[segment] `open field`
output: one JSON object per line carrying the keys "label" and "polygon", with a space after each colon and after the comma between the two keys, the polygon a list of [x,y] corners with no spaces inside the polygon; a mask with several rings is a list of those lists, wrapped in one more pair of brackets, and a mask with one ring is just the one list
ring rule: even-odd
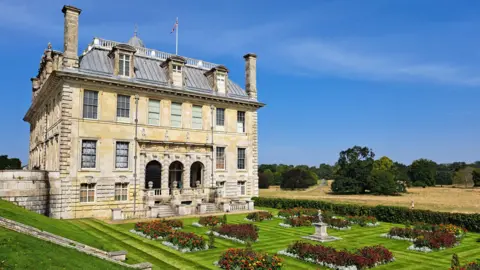
{"label": "open field", "polygon": [[88,269],[129,269],[77,251],[73,249],[67,248],[6,229],[0,227],[0,269]]}
{"label": "open field", "polygon": [[[134,227],[133,223],[115,225],[92,219],[72,220],[53,220],[25,210],[0,200],[0,215],[9,218],[65,236],[84,243],[110,250],[117,250],[122,249],[128,251],[127,262],[132,263],[148,261],[154,265],[154,269],[218,269],[212,263],[217,260],[222,251],[230,247],[238,247],[242,245],[224,239],[216,238],[216,249],[192,253],[183,254],[165,246],[159,241],[149,240],[129,232]],[[480,243],[476,242],[480,235],[475,233],[468,233],[459,246],[445,250],[428,254],[406,250],[411,242],[394,240],[383,238],[378,235],[388,231],[395,224],[383,223],[379,227],[371,228],[362,228],[356,225],[349,231],[337,231],[329,228],[330,235],[342,237],[342,240],[324,244],[340,248],[352,249],[368,245],[382,244],[393,252],[396,260],[392,263],[374,268],[377,269],[447,269],[450,264],[451,255],[456,252],[463,263],[480,257]],[[300,240],[302,236],[314,233],[314,227],[296,228],[283,228],[278,225],[282,220],[275,219],[255,224],[259,226],[259,242],[252,245],[255,250],[267,252],[271,254],[283,249],[296,240]],[[284,257],[284,269],[319,269],[316,265],[303,262],[290,258]],[[185,218],[184,223],[184,231],[194,232],[205,236],[207,229],[194,227],[190,224],[199,218]],[[244,218],[247,214],[232,214],[228,216],[228,223],[247,223]],[[268,209],[276,213],[276,209]]]}
{"label": "open field", "polygon": [[451,212],[474,213],[480,213],[480,189],[468,189],[448,187],[429,187],[425,188],[417,187],[408,188],[408,193],[400,196],[355,195],[333,195],[329,186],[318,186],[302,191],[297,191],[281,190],[278,186],[274,186],[267,189],[260,189],[260,197],[280,197],[294,199],[310,199],[370,205],[386,205],[410,207],[411,201],[414,200],[416,209],[420,209]]}

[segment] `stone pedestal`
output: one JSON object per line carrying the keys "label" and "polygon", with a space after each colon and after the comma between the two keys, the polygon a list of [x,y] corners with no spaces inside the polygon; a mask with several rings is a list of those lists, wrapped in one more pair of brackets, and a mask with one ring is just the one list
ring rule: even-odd
{"label": "stone pedestal", "polygon": [[328,225],[325,223],[321,222],[311,224],[315,226],[315,233],[312,235],[308,236],[304,236],[303,238],[315,241],[322,242],[328,242],[338,240],[342,238],[331,236],[329,236],[327,232],[327,227]]}
{"label": "stone pedestal", "polygon": [[205,214],[207,211],[207,206],[204,204],[199,204],[198,207],[199,214]]}

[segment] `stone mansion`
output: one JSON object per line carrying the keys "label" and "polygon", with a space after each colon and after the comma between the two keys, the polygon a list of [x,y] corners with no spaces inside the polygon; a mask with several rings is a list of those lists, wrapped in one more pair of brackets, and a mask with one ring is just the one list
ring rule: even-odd
{"label": "stone mansion", "polygon": [[244,55],[245,67],[245,89],[230,80],[228,67],[147,48],[136,32],[126,44],[96,37],[79,55],[78,37],[80,9],[72,6],[64,6],[64,51],[55,51],[49,43],[42,57],[38,74],[32,80],[32,103],[23,120],[30,124],[29,171],[45,172],[46,206],[45,213],[55,218],[101,217],[119,219],[137,217],[155,217],[253,209],[251,198],[258,195],[258,139],[257,110],[265,105],[257,101],[256,72],[256,55],[251,53]]}

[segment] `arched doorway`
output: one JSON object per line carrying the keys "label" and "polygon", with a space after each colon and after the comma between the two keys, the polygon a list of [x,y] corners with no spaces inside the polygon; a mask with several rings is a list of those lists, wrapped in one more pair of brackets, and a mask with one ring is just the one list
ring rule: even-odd
{"label": "arched doorway", "polygon": [[200,184],[203,184],[203,178],[204,166],[201,162],[197,161],[198,162],[194,162],[191,166],[190,173],[190,187],[195,188],[197,187],[196,181],[200,181]]}
{"label": "arched doorway", "polygon": [[182,188],[183,186],[183,173],[184,167],[182,163],[178,161],[175,161],[170,165],[169,170],[169,187],[170,189],[174,188],[173,185],[173,184],[176,180],[177,184],[176,188]]}
{"label": "arched doorway", "polygon": [[153,182],[153,188],[156,189],[160,189],[161,187],[161,169],[162,171],[161,164],[157,161],[154,160],[149,162],[146,166],[145,181],[145,188],[148,189],[148,182]]}

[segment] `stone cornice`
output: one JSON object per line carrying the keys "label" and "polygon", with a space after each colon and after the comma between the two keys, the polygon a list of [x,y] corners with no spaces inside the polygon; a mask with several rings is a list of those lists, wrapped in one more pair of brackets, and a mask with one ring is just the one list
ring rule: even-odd
{"label": "stone cornice", "polygon": [[53,72],[47,79],[43,84],[40,89],[38,89],[39,93],[38,95],[33,101],[30,107],[24,117],[23,120],[29,123],[32,117],[41,105],[45,102],[47,97],[50,96],[51,92],[58,87],[58,86],[61,81],[61,77],[55,75],[59,72],[57,71],[53,71]]}

